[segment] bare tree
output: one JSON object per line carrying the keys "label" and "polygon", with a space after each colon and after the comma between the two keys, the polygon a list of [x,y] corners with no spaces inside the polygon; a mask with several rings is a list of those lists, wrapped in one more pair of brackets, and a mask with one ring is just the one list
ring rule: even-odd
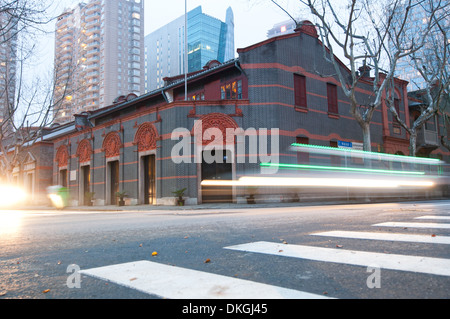
{"label": "bare tree", "polygon": [[[362,132],[365,151],[371,151],[371,137],[370,126],[375,110],[382,105],[385,92],[394,79],[398,60],[406,56],[411,55],[422,47],[428,31],[416,36],[416,40],[412,43],[401,43],[393,48],[388,44],[392,37],[400,37],[408,31],[406,27],[411,18],[410,13],[411,9],[417,5],[417,1],[405,0],[384,1],[365,0],[361,1],[349,0],[345,6],[329,0],[298,0],[302,5],[307,8],[315,18],[315,23],[324,47],[324,58],[334,66],[335,74],[341,85],[342,90],[350,102],[350,112],[361,128]],[[369,79],[365,78],[371,82],[371,89],[372,95],[370,99],[359,96],[357,92],[364,74],[359,72],[360,66],[370,66],[374,71],[373,77]],[[335,56],[342,53],[344,64],[349,68],[345,71]],[[394,21],[398,25],[393,33],[392,28]],[[274,3],[280,7],[276,0],[270,0]],[[431,21],[426,23],[431,25]],[[429,30],[428,26],[425,30]]]}
{"label": "bare tree", "polygon": [[[410,27],[410,32],[405,34],[397,35],[393,29],[389,35],[394,47],[401,47],[402,43],[413,43],[415,35],[422,33],[426,34],[422,45],[408,57],[415,73],[420,74],[424,86],[420,87],[421,101],[422,102],[419,106],[420,115],[409,125],[400,119],[395,106],[393,94],[390,94],[387,99],[387,103],[391,112],[397,120],[410,135],[410,155],[415,156],[417,152],[417,132],[423,127],[425,122],[435,116],[440,112],[444,115],[448,101],[450,80],[449,73],[449,49],[450,44],[448,34],[450,27],[449,21],[450,17],[450,4],[446,1],[427,0],[419,2],[419,5],[413,10],[417,10],[422,21],[430,21],[424,25],[420,23]],[[418,85],[414,80],[413,84]]]}
{"label": "bare tree", "polygon": [[[52,2],[35,0],[0,0],[0,67],[1,71],[0,84],[0,177],[11,181],[14,168],[19,165],[23,151],[27,147],[33,145],[42,135],[43,130],[51,124],[53,120],[52,110],[63,101],[67,93],[66,87],[60,88],[56,87],[55,74],[51,73],[38,75],[33,78],[29,77],[31,62],[35,55],[35,42],[39,36],[47,33],[45,27],[55,18],[50,16],[48,10]],[[56,90],[59,91],[58,99],[54,99]]]}

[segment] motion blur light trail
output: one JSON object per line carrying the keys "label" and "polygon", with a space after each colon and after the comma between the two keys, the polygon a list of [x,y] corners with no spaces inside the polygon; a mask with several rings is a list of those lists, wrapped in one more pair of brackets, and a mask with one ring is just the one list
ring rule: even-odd
{"label": "motion blur light trail", "polygon": [[373,169],[362,168],[346,167],[327,166],[315,165],[288,164],[265,163],[261,163],[260,166],[263,167],[274,167],[282,169],[287,169],[310,170],[335,171],[359,172],[381,174],[393,174],[416,175],[425,175],[425,172],[421,171],[405,171],[395,170]]}
{"label": "motion blur light trail", "polygon": [[345,157],[356,157],[366,159],[370,159],[382,161],[409,163],[416,164],[439,165],[444,164],[444,162],[438,159],[430,158],[413,157],[409,156],[390,154],[364,151],[348,149],[344,149],[332,147],[303,144],[295,143],[291,145],[291,150],[299,152],[306,152],[311,153],[331,155],[335,155]]}
{"label": "motion blur light trail", "polygon": [[435,183],[427,180],[413,180],[377,179],[355,178],[356,179],[344,178],[307,178],[285,177],[243,177],[238,180],[205,180],[201,182],[202,186],[231,186],[254,187],[272,187],[276,186],[287,187],[303,186],[318,187],[340,187],[363,188],[396,188],[404,186],[417,187],[431,187],[435,185]]}
{"label": "motion blur light trail", "polygon": [[202,181],[201,184],[205,191],[218,192],[225,187],[235,187],[237,195],[251,196],[260,195],[260,200],[265,200],[270,196],[274,198],[291,198],[295,200],[301,198],[344,199],[373,197],[375,199],[385,198],[427,196],[429,191],[439,193],[441,187],[449,184],[449,172],[444,172],[449,166],[439,159],[425,158],[362,151],[351,149],[293,143],[289,149],[299,155],[291,158],[297,162],[279,163],[260,163],[261,172],[254,174],[241,174],[237,180],[225,180],[219,179]]}

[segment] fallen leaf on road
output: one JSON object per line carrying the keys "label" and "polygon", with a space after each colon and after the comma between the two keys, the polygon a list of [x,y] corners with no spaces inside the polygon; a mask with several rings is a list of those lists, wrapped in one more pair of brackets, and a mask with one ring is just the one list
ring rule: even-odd
{"label": "fallen leaf on road", "polygon": [[45,289],[47,290],[45,290],[41,292],[45,294],[51,291],[49,290],[51,289]]}
{"label": "fallen leaf on road", "polygon": [[128,281],[133,281],[137,280],[137,278],[132,278]]}
{"label": "fallen leaf on road", "polygon": [[152,253],[152,255],[153,257],[158,255],[158,253],[156,251]]}
{"label": "fallen leaf on road", "polygon": [[337,248],[342,248],[344,246],[342,245],[336,245]]}
{"label": "fallen leaf on road", "polygon": [[140,244],[139,247],[143,247],[143,244]]}
{"label": "fallen leaf on road", "polygon": [[212,261],[209,259],[210,258],[206,259],[204,263],[210,263]]}
{"label": "fallen leaf on road", "polygon": [[431,237],[436,237],[436,235],[434,234],[432,234]]}

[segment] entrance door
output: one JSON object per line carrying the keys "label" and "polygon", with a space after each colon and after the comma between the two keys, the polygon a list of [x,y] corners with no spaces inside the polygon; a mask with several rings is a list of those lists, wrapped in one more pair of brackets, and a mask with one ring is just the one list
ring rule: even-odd
{"label": "entrance door", "polygon": [[[232,164],[230,160],[231,156],[231,151],[225,150],[211,150],[202,152],[202,180],[232,180]],[[202,200],[204,203],[213,202],[232,202],[232,187],[228,186],[202,186]],[[220,152],[217,155],[223,157],[223,163],[218,163],[215,161],[209,164],[205,162],[205,155],[215,158],[216,156],[216,152]],[[229,163],[226,162],[228,158]]]}
{"label": "entrance door", "polygon": [[84,166],[80,169],[82,170],[82,175],[83,179],[82,184],[82,192],[84,205],[90,205],[91,196],[85,194],[89,192],[90,192],[90,180],[91,176],[90,171],[90,166]]}
{"label": "entrance door", "polygon": [[64,187],[67,187],[68,186],[67,177],[67,170],[61,170],[60,173],[60,182],[59,184]]}
{"label": "entrance door", "polygon": [[155,178],[156,174],[155,155],[149,155],[142,158],[143,162],[144,176],[144,204],[148,204],[153,205],[156,203],[156,195]]}
{"label": "entrance door", "polygon": [[112,162],[108,162],[109,170],[110,182],[109,180],[110,192],[110,201],[111,205],[116,205],[117,203],[117,198],[116,194],[119,190],[119,163],[118,161],[114,161]]}

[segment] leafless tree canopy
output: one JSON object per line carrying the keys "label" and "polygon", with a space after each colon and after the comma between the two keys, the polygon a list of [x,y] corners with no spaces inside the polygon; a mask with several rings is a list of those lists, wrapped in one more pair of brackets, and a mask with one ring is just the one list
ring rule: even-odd
{"label": "leafless tree canopy", "polygon": [[49,15],[48,9],[51,5],[51,1],[28,0],[0,0],[0,137],[0,175],[9,179],[13,168],[17,165],[22,148],[33,143],[41,134],[42,129],[51,123],[50,109],[53,102],[53,78],[28,79],[29,67],[28,61],[33,58],[36,53],[34,49],[39,36],[47,32],[44,27],[55,19]]}
{"label": "leafless tree canopy", "polygon": [[[349,0],[344,3],[330,0],[299,0],[299,6],[308,9],[319,32],[321,40],[328,49],[330,53],[324,48],[324,58],[333,64],[337,77],[345,94],[350,101],[350,111],[362,129],[365,151],[371,151],[370,125],[374,112],[383,103],[383,96],[393,85],[399,60],[409,57],[418,62],[418,55],[431,56],[423,52],[430,42],[436,29],[443,27],[443,22],[449,20],[448,12],[449,4],[448,0],[393,0],[389,1],[377,0]],[[374,72],[372,82],[372,98],[369,103],[357,99],[356,89],[361,79],[360,66],[370,66]],[[440,53],[439,61],[441,73],[443,65],[448,63],[448,42],[440,42],[433,45]],[[442,79],[441,75],[429,73],[425,74],[426,65],[422,63],[414,65],[423,72],[429,83],[436,83],[436,79]],[[425,18],[421,21],[420,30],[412,33],[412,26],[418,23],[413,13],[425,7]],[[340,66],[334,55],[343,56],[343,62],[350,69],[350,76]],[[417,129],[432,112],[430,108],[413,129]],[[287,13],[286,7],[276,0],[270,0]],[[392,102],[391,111],[396,112]],[[448,65],[444,70],[448,73]],[[410,152],[415,155],[415,149]]]}

